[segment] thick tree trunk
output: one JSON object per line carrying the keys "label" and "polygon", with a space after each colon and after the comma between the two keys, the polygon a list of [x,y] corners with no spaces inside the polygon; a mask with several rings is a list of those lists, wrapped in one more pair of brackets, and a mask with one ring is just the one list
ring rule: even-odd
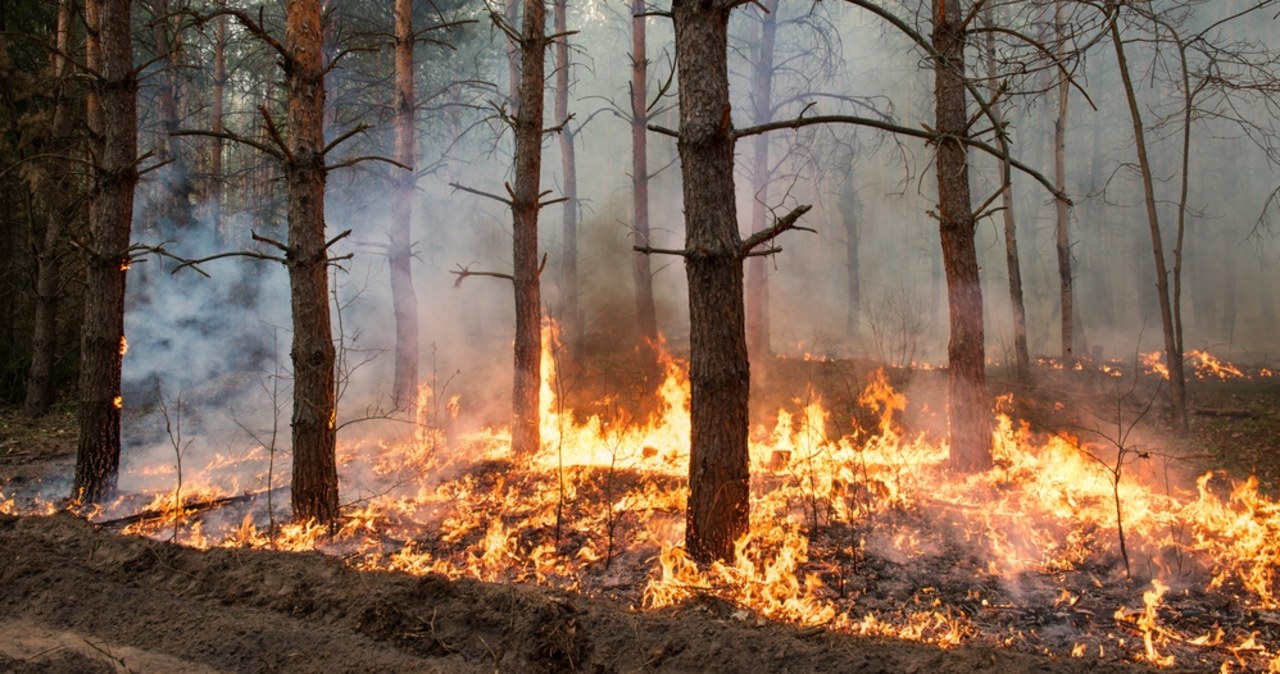
{"label": "thick tree trunk", "polygon": [[[778,0],[762,0],[760,7],[760,31],[758,47],[752,69],[751,88],[752,124],[762,124],[772,121],[772,87],[777,20]],[[746,266],[746,337],[749,355],[758,362],[771,351],[767,268],[763,257],[756,256],[748,259]],[[751,176],[752,196],[751,233],[759,232],[767,228],[770,173],[769,160],[769,141],[766,134],[759,134],[753,140],[753,160]]]}
{"label": "thick tree trunk", "polygon": [[950,462],[953,469],[964,471],[980,471],[991,467],[991,410],[986,388],[983,307],[975,240],[976,225],[972,210],[966,148],[953,138],[968,134],[965,87],[963,83],[965,38],[960,0],[934,0],[932,44],[937,55],[934,65],[937,141],[935,162],[939,197],[938,215],[949,306],[950,336],[948,347]]}
{"label": "thick tree trunk", "polygon": [[1161,316],[1166,358],[1169,374],[1171,406],[1171,426],[1175,432],[1186,432],[1189,428],[1186,411],[1186,387],[1181,348],[1178,343],[1161,230],[1153,185],[1152,168],[1146,147],[1145,132],[1125,53],[1117,12],[1111,17],[1110,28],[1119,69],[1129,109],[1144,192],[1144,199],[1151,239],[1155,271],[1155,282]]}
{"label": "thick tree trunk", "polygon": [[579,307],[578,250],[578,217],[579,207],[576,177],[575,136],[569,124],[569,74],[570,66],[567,21],[567,0],[554,0],[554,34],[563,35],[556,41],[555,124],[560,126],[560,141],[562,164],[563,195],[566,200],[563,205],[563,226],[562,230],[563,250],[560,272],[561,297],[560,318],[562,340],[571,358],[578,358],[583,334],[583,322]]}
{"label": "thick tree trunk", "polygon": [[288,98],[289,156],[284,166],[288,190],[288,254],[293,332],[291,352],[294,380],[292,423],[293,468],[292,483],[292,506],[295,519],[332,523],[338,515],[338,488],[335,449],[336,421],[335,348],[331,331],[324,201],[326,177],[323,136],[325,99],[321,12],[319,0],[288,0],[286,5],[285,82]]}
{"label": "thick tree trunk", "polygon": [[[34,322],[31,363],[28,372],[23,411],[30,416],[47,412],[54,398],[53,373],[56,356],[57,324],[62,273],[60,263],[65,204],[70,188],[67,162],[55,160],[57,165],[48,185],[43,189],[46,214],[45,229],[35,257],[36,267]],[[51,129],[56,142],[62,144],[68,136],[65,83],[71,13],[70,0],[59,0],[54,44],[55,51],[51,59],[52,74],[55,79],[54,108]]]}
{"label": "thick tree trunk", "polygon": [[526,457],[536,453],[540,446],[539,415],[541,336],[541,305],[539,272],[538,223],[544,103],[543,88],[545,61],[545,6],[543,0],[525,0],[520,45],[520,74],[519,105],[515,119],[515,179],[512,202],[513,220],[513,273],[516,321],[515,329],[512,440],[514,454]]}
{"label": "thick tree trunk", "polygon": [[99,503],[114,494],[120,458],[121,368],[125,349],[124,304],[135,186],[137,182],[136,96],[137,86],[132,63],[130,0],[87,0],[85,11],[90,33],[97,33],[88,44],[89,64],[98,75],[94,84],[97,91],[88,113],[93,145],[98,151],[93,158],[97,175],[87,247],[84,324],[82,330],[79,422],[80,426],[76,467],[71,497],[83,503]]}
{"label": "thick tree trunk", "polygon": [[[633,218],[632,228],[635,244],[641,246],[650,246],[649,197],[649,179],[647,155],[647,84],[646,17],[641,15],[647,10],[645,0],[632,0],[631,130],[632,152]],[[648,386],[656,386],[661,373],[657,350],[658,333],[652,271],[649,254],[636,251],[633,258],[633,279],[635,290],[637,324],[639,332],[642,369]]]}
{"label": "thick tree trunk", "polygon": [[734,189],[733,131],[728,91],[727,56],[728,3],[699,0],[673,0],[679,90],[680,128],[678,146],[681,164],[686,225],[686,257],[691,329],[691,446],[686,545],[693,558],[701,562],[734,558],[734,542],[749,530],[749,460],[747,443],[750,372],[744,329],[743,276]]}
{"label": "thick tree trunk", "polygon": [[412,277],[411,225],[416,159],[414,114],[415,102],[413,70],[414,40],[412,24],[412,0],[395,0],[395,56],[396,94],[394,106],[394,153],[396,161],[411,169],[397,173],[389,238],[389,268],[396,337],[395,346],[393,394],[396,406],[413,414],[416,410],[418,382],[419,345],[417,300]]}

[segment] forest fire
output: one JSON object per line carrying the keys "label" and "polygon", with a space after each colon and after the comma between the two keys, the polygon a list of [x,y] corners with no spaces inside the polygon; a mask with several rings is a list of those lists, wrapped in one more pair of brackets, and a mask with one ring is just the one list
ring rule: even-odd
{"label": "forest fire", "polygon": [[[219,456],[198,471],[173,465],[141,466],[153,479],[180,481],[141,500],[133,495],[92,515],[96,521],[124,524],[124,531],[191,545],[328,551],[360,568],[545,585],[614,598],[646,611],[690,602],[731,621],[777,620],[817,628],[922,641],[944,647],[973,642],[1063,656],[1117,658],[1168,666],[1220,667],[1222,671],[1280,668],[1280,601],[1274,585],[1280,562],[1280,504],[1260,494],[1255,479],[1232,485],[1213,472],[1180,489],[1168,456],[1103,439],[1038,434],[1002,413],[995,433],[997,466],[987,473],[962,478],[945,470],[947,447],[924,433],[907,433],[901,423],[909,401],[877,370],[857,401],[877,422],[841,435],[831,431],[836,414],[817,399],[797,410],[779,410],[773,425],[752,432],[752,532],[737,542],[737,561],[698,567],[682,548],[689,384],[678,359],[664,358],[666,375],[651,417],[641,420],[623,411],[584,418],[559,404],[552,345],[543,353],[543,451],[525,462],[509,455],[510,439],[502,429],[455,435],[446,418],[458,412],[459,400],[443,401],[441,420],[394,441],[355,441],[342,446],[338,460],[350,502],[339,529],[278,521],[277,469],[265,447],[240,457]],[[424,420],[437,409],[429,390],[419,405]],[[140,508],[145,517],[121,517]],[[4,511],[21,508],[8,498]]]}

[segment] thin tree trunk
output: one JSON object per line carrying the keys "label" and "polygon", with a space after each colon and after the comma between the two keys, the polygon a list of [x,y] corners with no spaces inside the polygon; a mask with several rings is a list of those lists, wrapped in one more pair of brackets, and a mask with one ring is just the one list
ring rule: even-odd
{"label": "thin tree trunk", "polygon": [[1171,405],[1171,426],[1175,432],[1186,432],[1189,428],[1186,416],[1186,387],[1181,350],[1178,345],[1159,219],[1155,197],[1151,166],[1146,147],[1144,127],[1129,70],[1119,25],[1118,9],[1110,19],[1110,27],[1120,73],[1132,122],[1140,172],[1143,184],[1146,210],[1151,238],[1156,278],[1155,282],[1161,314],[1166,359],[1169,373]]}
{"label": "thin tree trunk", "polygon": [[[1069,214],[1067,202],[1056,199],[1056,248],[1059,274],[1061,326],[1061,356],[1065,364],[1076,358],[1073,322],[1075,315],[1069,230]],[[1069,80],[1063,75],[1058,85],[1058,114],[1055,120],[1054,151],[1055,186],[1058,191],[1065,193],[1066,185],[1065,148],[1069,98]],[[1054,23],[1058,41],[1058,60],[1063,60],[1065,56],[1066,29],[1063,22],[1063,0],[1056,0]]]}
{"label": "thin tree trunk", "polygon": [[[46,215],[45,231],[35,256],[36,272],[32,358],[28,373],[24,409],[27,415],[38,415],[47,412],[53,400],[53,372],[56,355],[58,313],[62,272],[59,264],[66,196],[69,191],[68,167],[66,162],[56,160],[56,167],[48,185],[44,188]],[[71,13],[70,0],[59,0],[51,68],[55,83],[53,120],[51,126],[56,143],[63,144],[68,134],[67,123],[68,118],[65,83]]]}
{"label": "thin tree trunk", "polygon": [[563,205],[563,257],[561,261],[561,323],[563,342],[571,359],[578,357],[583,334],[583,323],[579,307],[578,250],[578,219],[579,207],[576,178],[575,135],[569,124],[569,74],[570,66],[567,21],[567,0],[554,0],[554,33],[562,36],[556,41],[555,124],[559,126],[562,164],[563,195],[566,200]]}
{"label": "thin tree trunk", "polygon": [[[1026,314],[1014,207],[1013,188],[1011,183],[1005,187],[1001,196],[1002,202],[1003,231],[1005,246],[1010,302],[1012,312],[1015,359],[1015,377],[1024,383],[1030,379],[1030,360],[1027,339]],[[985,57],[991,100],[990,107],[993,115],[1000,124],[1004,123],[1002,108],[999,97],[995,59],[995,31],[987,31],[985,46]],[[994,27],[993,13],[990,4],[983,7],[984,22],[990,27]],[[1006,162],[1001,159],[1001,175],[1007,175],[1009,168]]]}
{"label": "thin tree trunk", "polygon": [[158,109],[163,137],[159,141],[161,160],[168,162],[164,170],[163,196],[159,204],[160,226],[163,238],[170,239],[191,223],[190,196],[193,190],[181,136],[173,135],[180,127],[179,105],[180,91],[179,65],[178,60],[181,49],[181,37],[175,28],[176,20],[171,14],[168,0],[153,0],[154,17],[153,32],[160,61],[158,85]]}
{"label": "thin tree trunk", "polygon": [[[762,0],[758,49],[752,70],[751,106],[753,124],[762,124],[772,120],[772,87],[777,20],[778,0]],[[756,256],[749,259],[746,266],[746,337],[749,354],[758,361],[770,352],[770,331],[767,268],[763,257]],[[759,134],[753,140],[751,233],[763,231],[767,227],[770,173],[769,160],[769,140],[766,134]]]}
{"label": "thin tree trunk", "polygon": [[[645,0],[632,0],[631,107],[632,174],[633,196],[633,232],[635,244],[641,246],[651,246],[649,214],[649,181],[647,147],[647,131],[648,113],[646,33]],[[635,287],[637,325],[639,330],[642,371],[649,386],[656,386],[661,373],[657,351],[658,333],[651,264],[648,254],[636,251],[633,258],[633,279]]]}
{"label": "thin tree trunk", "polygon": [[286,5],[285,82],[288,98],[288,156],[284,168],[288,189],[288,255],[293,333],[291,352],[294,380],[292,423],[293,470],[292,481],[292,506],[295,519],[331,523],[338,517],[338,487],[335,450],[336,422],[335,347],[331,331],[324,201],[326,178],[323,150],[325,96],[321,9],[319,0],[288,0]]}
{"label": "thin tree trunk", "polygon": [[224,142],[220,135],[224,129],[224,100],[227,75],[226,69],[227,19],[225,15],[220,15],[216,20],[215,29],[214,52],[213,86],[211,108],[213,137],[212,142],[210,166],[211,183],[209,192],[211,224],[216,241],[220,246],[226,242],[226,238],[222,223],[222,214],[224,202],[224,187],[223,164]]}
{"label": "thin tree trunk", "polygon": [[413,72],[414,40],[412,22],[412,0],[395,0],[395,56],[396,94],[394,108],[394,152],[396,161],[410,168],[397,174],[389,239],[389,267],[396,336],[393,393],[396,406],[412,414],[416,411],[418,380],[419,343],[417,300],[412,277],[411,225],[413,212],[412,203],[415,184],[416,149],[415,144],[415,97]]}
{"label": "thin tree trunk", "polygon": [[88,111],[93,146],[99,150],[93,157],[97,176],[87,248],[84,324],[82,328],[79,433],[76,467],[71,497],[83,503],[100,503],[115,492],[120,457],[121,369],[125,348],[124,303],[135,186],[137,182],[136,94],[137,86],[132,63],[130,0],[86,0],[85,16],[89,26],[88,63],[96,77],[93,87],[97,90]]}
{"label": "thin tree trunk", "polygon": [[947,138],[967,135],[969,128],[963,79],[965,39],[960,0],[934,0],[932,41],[936,54],[934,67],[935,81],[936,127],[941,137],[937,142],[935,161],[939,196],[938,218],[949,305],[950,338],[948,346],[950,462],[953,469],[967,472],[985,470],[991,466],[991,410],[986,388],[983,305],[975,240],[976,224],[972,210],[966,148],[959,142]]}
{"label": "thin tree trunk", "polygon": [[735,202],[733,136],[728,90],[727,45],[728,3],[697,0],[673,0],[673,8],[679,88],[680,129],[678,146],[681,162],[686,229],[686,256],[691,332],[691,436],[686,546],[693,558],[701,562],[734,558],[734,542],[749,530],[749,460],[747,444],[750,369],[744,329],[743,276]]}
{"label": "thin tree trunk", "polygon": [[[519,109],[521,74],[520,67],[521,51],[519,45],[513,41],[508,43],[507,54],[508,76],[508,114],[514,119]],[[506,0],[505,7],[505,21],[515,31],[519,15],[519,8],[522,0]]]}
{"label": "thin tree trunk", "polygon": [[543,88],[545,64],[545,6],[543,0],[525,0],[520,45],[520,74],[519,105],[515,119],[515,183],[512,197],[513,225],[513,273],[516,321],[515,329],[512,439],[514,455],[527,457],[537,452],[540,446],[539,419],[541,336],[541,305],[539,272],[538,223],[544,103]]}
{"label": "thin tree trunk", "polygon": [[846,325],[846,335],[855,336],[859,329],[861,318],[860,251],[859,203],[855,193],[855,184],[853,167],[855,156],[851,149],[849,157],[846,186],[839,196],[838,210],[845,229],[846,239],[847,294],[848,310]]}

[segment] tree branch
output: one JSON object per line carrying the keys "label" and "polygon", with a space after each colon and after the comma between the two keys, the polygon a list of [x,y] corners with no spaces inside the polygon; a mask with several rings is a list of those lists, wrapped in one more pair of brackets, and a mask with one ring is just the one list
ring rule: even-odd
{"label": "tree branch", "polygon": [[498,201],[510,207],[514,204],[511,200],[497,195],[461,185],[461,184],[450,182],[449,186],[453,187],[454,189],[481,196]]}
{"label": "tree branch", "polygon": [[465,267],[458,265],[458,269],[449,271],[458,277],[454,284],[454,288],[459,288],[465,278],[472,276],[481,276],[504,279],[515,282],[514,275],[507,273],[484,271],[472,271],[469,265]]}
{"label": "tree branch", "polygon": [[803,215],[812,209],[812,205],[799,205],[786,215],[776,220],[772,226],[751,235],[740,244],[738,255],[741,259],[750,255],[755,247],[770,241],[789,230],[799,230],[812,232],[816,230],[800,227],[796,224]]}

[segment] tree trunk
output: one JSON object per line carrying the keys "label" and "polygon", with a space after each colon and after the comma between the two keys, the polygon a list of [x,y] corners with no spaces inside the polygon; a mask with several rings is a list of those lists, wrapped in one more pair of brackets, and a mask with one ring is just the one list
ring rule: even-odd
{"label": "tree trunk", "polygon": [[561,302],[560,319],[562,340],[571,359],[578,356],[583,335],[583,323],[579,307],[578,254],[578,219],[579,207],[576,178],[575,135],[569,124],[569,72],[570,68],[567,20],[567,0],[554,0],[554,33],[562,36],[556,41],[555,122],[560,128],[560,140],[565,201],[563,205],[563,256],[561,262]]}
{"label": "tree trunk", "polygon": [[120,457],[121,369],[125,349],[124,306],[134,194],[137,179],[136,96],[137,86],[132,63],[130,0],[86,0],[85,17],[89,27],[88,63],[96,77],[93,87],[97,90],[88,110],[97,178],[87,242],[84,324],[82,328],[79,433],[76,467],[71,497],[83,503],[100,503],[115,492]]}
{"label": "tree trunk", "polygon": [[[520,65],[521,51],[519,45],[515,41],[510,41],[507,50],[508,80],[508,114],[514,119],[519,109],[521,76]],[[519,16],[519,6],[523,0],[506,0],[505,7],[505,20],[512,30],[516,30],[516,26]]]}
{"label": "tree trunk", "polygon": [[673,0],[679,91],[680,128],[678,146],[681,162],[686,229],[686,258],[691,330],[691,436],[686,543],[689,552],[697,562],[734,559],[734,542],[749,530],[749,460],[747,442],[750,371],[744,329],[743,278],[734,189],[733,133],[728,92],[727,45],[728,3],[699,0]]}
{"label": "tree trunk", "polygon": [[[772,120],[772,86],[777,20],[778,0],[762,0],[758,49],[753,63],[751,81],[752,124],[763,124]],[[749,355],[759,363],[762,357],[770,353],[770,331],[767,268],[763,257],[756,256],[748,259],[746,266],[746,337]],[[751,176],[752,196],[751,233],[763,231],[767,227],[770,173],[769,160],[769,139],[765,133],[753,138],[753,162]]]}
{"label": "tree trunk", "polygon": [[[647,132],[648,112],[646,34],[646,0],[632,0],[631,139],[632,143],[633,233],[635,245],[651,246],[649,214],[649,178],[647,156]],[[637,325],[639,330],[642,371],[648,386],[656,387],[662,373],[657,354],[658,333],[652,269],[648,254],[636,251],[633,258],[633,279],[635,287]]]}
{"label": "tree trunk", "polygon": [[288,157],[284,166],[288,192],[288,255],[293,333],[291,352],[294,380],[292,423],[293,468],[292,483],[292,506],[295,519],[332,523],[338,515],[338,488],[335,449],[336,421],[335,348],[331,331],[324,201],[326,177],[323,136],[325,99],[321,9],[319,0],[288,0],[286,5],[285,82],[288,99]]}
{"label": "tree trunk", "polygon": [[967,472],[985,470],[991,466],[991,411],[986,388],[983,307],[975,240],[976,225],[972,210],[966,149],[959,141],[949,139],[969,134],[964,83],[965,39],[960,0],[934,0],[932,44],[937,55],[934,63],[937,142],[935,161],[939,199],[938,216],[949,307],[950,337],[948,347],[950,462],[953,469]]}
{"label": "tree trunk", "polygon": [[[1066,364],[1072,362],[1076,356],[1073,323],[1075,315],[1070,244],[1068,226],[1069,214],[1067,202],[1056,199],[1056,248],[1059,274],[1061,327],[1061,357]],[[1069,82],[1064,74],[1057,86],[1058,102],[1058,114],[1055,119],[1054,152],[1055,186],[1059,192],[1066,192],[1065,146],[1069,99]],[[1066,28],[1063,22],[1063,0],[1056,0],[1054,24],[1058,42],[1058,58],[1061,62],[1065,57]]]}
{"label": "tree trunk", "polygon": [[861,319],[860,250],[859,203],[855,193],[854,166],[855,155],[851,149],[849,156],[846,184],[838,199],[838,210],[845,229],[846,239],[847,294],[848,310],[846,325],[846,335],[855,336],[858,332]]}
{"label": "tree trunk", "polygon": [[[1012,313],[1015,360],[1015,375],[1018,381],[1027,382],[1030,378],[1030,360],[1027,339],[1026,314],[1016,224],[1014,213],[1013,188],[1011,184],[1006,186],[1002,193],[1003,229],[1011,309]],[[990,110],[1000,124],[1004,123],[1002,108],[999,98],[995,57],[995,31],[988,31],[986,35],[985,58],[991,98]],[[990,4],[983,7],[984,20],[988,27],[994,27],[993,13]],[[1007,174],[1009,170],[1007,162],[1001,160],[1001,175]]]}
{"label": "tree trunk", "polygon": [[227,75],[226,67],[227,19],[225,15],[219,15],[215,24],[213,84],[211,107],[212,130],[215,135],[211,142],[209,203],[210,201],[210,218],[215,240],[219,247],[226,243],[226,236],[223,230],[222,217],[224,198],[223,154],[224,150],[224,140],[218,135],[224,131],[224,98]]}
{"label": "tree trunk", "polygon": [[414,40],[412,24],[412,0],[395,0],[395,57],[396,91],[394,107],[394,153],[396,161],[410,169],[397,173],[389,238],[389,268],[396,337],[395,348],[393,394],[396,407],[408,411],[411,418],[416,411],[418,380],[419,343],[417,301],[412,275],[411,225],[413,212],[412,205],[416,172],[415,122],[415,99],[413,70]]}
{"label": "tree trunk", "polygon": [[513,273],[516,322],[515,329],[512,438],[515,456],[528,457],[537,452],[540,445],[539,422],[540,404],[541,311],[538,239],[538,221],[544,103],[543,88],[545,61],[545,6],[542,0],[525,0],[520,44],[520,74],[519,105],[515,119],[515,183],[512,197],[513,225]]}
{"label": "tree trunk", "polygon": [[1161,316],[1166,358],[1169,373],[1171,406],[1171,427],[1176,432],[1183,433],[1189,429],[1186,411],[1186,387],[1181,348],[1178,344],[1162,238],[1152,176],[1152,167],[1147,153],[1144,128],[1124,49],[1117,11],[1110,19],[1110,28],[1133,128],[1136,151],[1143,184],[1145,205],[1152,244],[1155,272],[1155,280]]}
{"label": "tree trunk", "polygon": [[[47,413],[54,396],[53,376],[57,339],[57,320],[62,272],[60,263],[65,202],[70,191],[67,162],[55,160],[54,174],[45,188],[46,226],[35,256],[36,270],[32,358],[28,373],[23,412],[32,416]],[[70,0],[59,0],[54,44],[55,52],[51,58],[52,74],[55,79],[54,108],[51,127],[54,138],[61,146],[67,137],[66,71],[71,13]]]}
{"label": "tree trunk", "polygon": [[159,71],[157,104],[163,137],[158,140],[161,161],[168,162],[163,171],[162,194],[158,204],[159,225],[162,239],[171,239],[190,224],[191,218],[190,210],[192,187],[181,136],[173,135],[180,127],[179,103],[180,99],[179,56],[181,49],[181,37],[176,28],[178,21],[171,14],[168,0],[153,0],[154,19],[153,32],[159,59]]}

